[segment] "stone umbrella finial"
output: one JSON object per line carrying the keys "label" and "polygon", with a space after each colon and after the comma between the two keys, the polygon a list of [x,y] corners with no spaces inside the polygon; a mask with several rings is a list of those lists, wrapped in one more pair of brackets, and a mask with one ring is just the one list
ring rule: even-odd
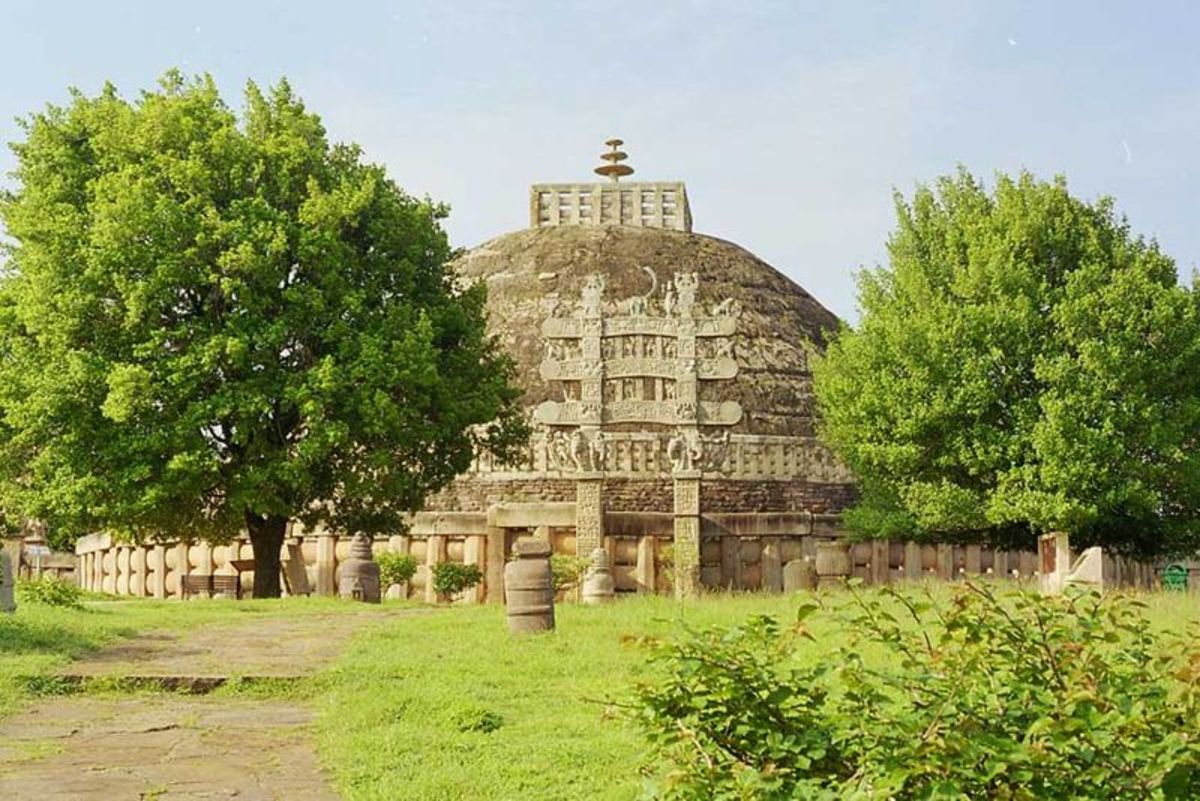
{"label": "stone umbrella finial", "polygon": [[606,141],[605,144],[610,148],[610,152],[602,153],[599,157],[607,163],[595,168],[595,173],[608,178],[614,183],[618,182],[620,177],[628,176],[634,173],[634,169],[627,165],[619,163],[628,158],[628,154],[619,149],[624,143],[622,139],[614,138]]}

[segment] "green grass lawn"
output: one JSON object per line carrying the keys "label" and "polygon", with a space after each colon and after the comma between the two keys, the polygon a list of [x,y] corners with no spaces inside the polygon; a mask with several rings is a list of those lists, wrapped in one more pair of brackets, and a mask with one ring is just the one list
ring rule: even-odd
{"label": "green grass lawn", "polygon": [[[502,607],[457,608],[413,619],[392,621],[362,634],[324,680],[328,684],[320,695],[319,750],[346,797],[353,799],[630,799],[638,796],[648,755],[638,731],[618,716],[606,714],[606,699],[628,699],[630,687],[645,671],[645,650],[635,643],[640,636],[674,636],[683,624],[734,624],[754,613],[771,613],[788,620],[802,599],[775,595],[713,596],[685,606],[663,597],[632,597],[607,607],[558,606],[558,630],[548,635],[514,638],[507,635]],[[1181,628],[1200,617],[1200,603],[1193,597],[1157,594],[1145,596],[1156,625]],[[839,633],[819,615],[812,623],[819,648],[838,639]],[[823,595],[826,604],[846,603],[845,593]]]}
{"label": "green grass lawn", "polygon": [[[772,595],[716,595],[683,605],[664,597],[631,597],[604,608],[559,604],[557,631],[546,635],[510,637],[501,606],[452,607],[406,616],[389,616],[363,628],[337,662],[301,687],[253,689],[259,695],[287,694],[315,705],[319,712],[316,733],[321,758],[343,794],[349,799],[630,799],[638,796],[649,755],[639,732],[610,709],[607,701],[629,699],[632,684],[648,674],[642,636],[673,637],[687,625],[734,624],[757,612],[789,619],[805,597]],[[363,609],[335,599],[286,599],[279,601],[178,603],[147,601],[93,604],[82,612],[26,605],[13,616],[0,616],[0,715],[31,694],[28,676],[45,675],[70,660],[139,630],[179,630],[198,625],[233,625],[252,615],[295,615],[311,610]],[[1200,599],[1194,596],[1155,594],[1143,596],[1155,626],[1181,630],[1200,619]],[[840,642],[841,630],[819,615],[812,623],[818,649]],[[847,593],[829,593],[821,597],[830,606],[847,603]]]}

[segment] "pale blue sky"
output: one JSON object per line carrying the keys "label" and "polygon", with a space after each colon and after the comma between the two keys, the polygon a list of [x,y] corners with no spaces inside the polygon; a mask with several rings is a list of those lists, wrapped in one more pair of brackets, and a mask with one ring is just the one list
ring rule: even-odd
{"label": "pale blue sky", "polygon": [[[853,270],[880,261],[892,222],[891,194],[964,165],[981,175],[1027,167],[1041,175],[1063,172],[1082,196],[1113,195],[1137,231],[1156,236],[1187,277],[1200,260],[1200,229],[1193,223],[1200,203],[1200,9],[1189,2],[706,3],[360,2],[32,2],[3,0],[4,47],[0,49],[0,137],[9,142],[19,133],[11,118],[64,98],[69,85],[93,94],[107,78],[130,96],[170,67],[212,72],[235,107],[246,78],[268,83],[285,74],[337,140],[355,140],[407,190],[452,204],[448,227],[455,245],[471,246],[527,223],[527,186],[534,181],[590,179],[603,138],[621,135],[640,179],[686,180],[697,231],[733,240],[773,263],[842,316],[854,317]],[[0,169],[11,170],[12,156],[3,152]]]}

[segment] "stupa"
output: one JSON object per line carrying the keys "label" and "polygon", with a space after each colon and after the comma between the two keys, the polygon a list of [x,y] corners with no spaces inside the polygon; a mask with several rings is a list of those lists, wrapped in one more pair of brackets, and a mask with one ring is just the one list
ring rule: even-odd
{"label": "stupa", "polygon": [[483,522],[487,536],[488,598],[499,600],[499,571],[514,539],[531,535],[550,540],[555,552],[588,557],[598,546],[610,550],[617,591],[662,589],[670,583],[679,594],[693,593],[699,585],[781,589],[783,562],[814,551],[816,537],[834,534],[838,513],[855,497],[852,475],[816,440],[809,360],[838,324],[837,317],[790,279],[738,245],[696,232],[684,183],[621,181],[633,173],[619,139],[612,139],[596,171],[606,182],[532,185],[529,228],[495,238],[464,254],[455,265],[461,279],[487,284],[489,328],[515,360],[534,431],[527,453],[516,465],[481,459],[414,518],[413,537],[473,531]]}

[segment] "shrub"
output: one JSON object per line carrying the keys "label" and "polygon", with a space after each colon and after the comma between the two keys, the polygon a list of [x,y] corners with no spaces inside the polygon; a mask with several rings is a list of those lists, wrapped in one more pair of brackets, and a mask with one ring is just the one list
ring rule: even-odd
{"label": "shrub", "polygon": [[433,576],[432,580],[434,589],[439,595],[453,596],[477,585],[482,581],[483,575],[478,565],[452,562],[442,562],[434,565],[432,570]]}
{"label": "shrub", "polygon": [[417,559],[410,554],[388,552],[377,554],[375,560],[379,566],[381,582],[384,588],[410,581],[415,574],[418,564]]}
{"label": "shrub", "polygon": [[1154,634],[1139,603],[1119,595],[1046,598],[1029,592],[999,595],[987,587],[965,584],[946,602],[890,590],[856,596],[848,611],[830,613],[847,637],[841,648],[819,647],[807,632],[806,617],[818,609],[814,603],[801,606],[794,626],[763,615],[735,628],[694,630],[681,642],[656,645],[653,658],[664,674],[639,687],[633,713],[668,766],[658,791],[669,799],[921,799],[944,798],[1039,799],[1180,799],[1200,797],[1200,648],[1180,635]]}
{"label": "shrub", "polygon": [[16,599],[21,603],[41,604],[50,606],[79,609],[83,607],[84,591],[75,584],[47,574],[36,580],[19,580],[15,588]]}
{"label": "shrub", "polygon": [[569,590],[579,585],[591,561],[584,557],[574,556],[563,554],[553,554],[550,558],[553,584],[555,591]]}

